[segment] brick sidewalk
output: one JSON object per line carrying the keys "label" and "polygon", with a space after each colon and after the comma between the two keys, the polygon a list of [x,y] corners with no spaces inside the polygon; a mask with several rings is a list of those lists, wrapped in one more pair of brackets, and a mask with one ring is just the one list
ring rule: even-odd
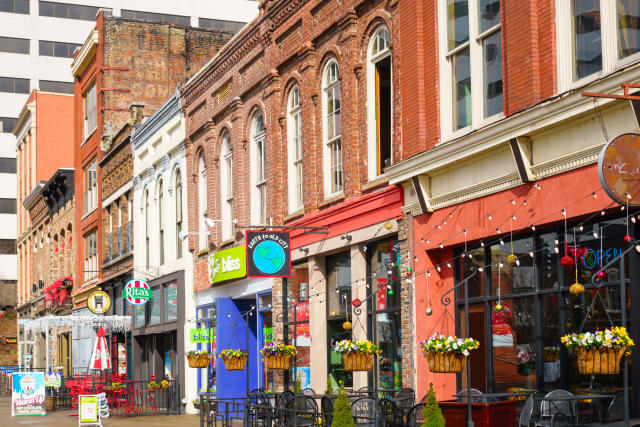
{"label": "brick sidewalk", "polygon": [[[61,410],[57,410],[44,416],[22,417],[11,417],[11,401],[10,397],[0,397],[0,420],[10,421],[12,425],[38,425],[50,427],[65,426],[77,426],[78,422],[76,417],[69,415],[78,412],[65,409]],[[166,416],[111,417],[102,421],[104,427],[129,427],[138,426],[142,423],[150,427],[176,426],[185,427],[199,427],[199,416],[195,415],[168,415]]]}

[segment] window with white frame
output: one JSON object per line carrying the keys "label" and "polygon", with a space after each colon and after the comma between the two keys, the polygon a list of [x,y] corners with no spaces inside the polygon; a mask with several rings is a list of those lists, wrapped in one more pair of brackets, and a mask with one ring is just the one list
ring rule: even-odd
{"label": "window with white frame", "polygon": [[384,168],[392,164],[392,114],[393,110],[392,91],[392,56],[389,48],[390,36],[387,26],[380,26],[373,34],[369,43],[367,62],[367,78],[368,142],[368,152],[369,180],[373,179],[384,173]]}
{"label": "window with white frame", "polygon": [[84,188],[83,194],[84,210],[84,214],[91,212],[97,208],[97,160],[93,159],[83,170]]}
{"label": "window with white frame", "polygon": [[205,219],[207,212],[207,186],[206,181],[207,181],[205,161],[203,153],[200,153],[198,160],[198,235],[198,246],[199,250],[203,250],[207,249],[207,241],[208,231],[205,223]]}
{"label": "window with white frame", "polygon": [[175,208],[176,230],[176,259],[182,258],[182,239],[180,238],[180,234],[182,231],[183,214],[182,191],[181,174],[179,169],[177,168],[175,178]]}
{"label": "window with white frame", "polygon": [[441,119],[444,133],[451,133],[467,127],[480,127],[485,119],[496,116],[503,112],[503,92],[500,0],[446,0],[439,3],[440,32],[442,91]]}
{"label": "window with white frame", "polygon": [[297,211],[303,208],[303,170],[302,125],[302,119],[300,99],[300,89],[296,85],[290,92],[288,97],[287,118],[288,152],[288,177],[289,213]]}
{"label": "window with white frame", "polygon": [[640,2],[633,0],[557,0],[557,6],[558,84],[560,92],[584,84],[583,79],[593,78],[603,73],[608,73],[619,67],[624,66],[637,58],[636,54],[640,51]]}
{"label": "window with white frame", "polygon": [[222,138],[221,149],[221,174],[220,179],[222,215],[222,221],[221,225],[222,229],[222,240],[227,240],[233,237],[233,162],[230,134],[227,131]]}
{"label": "window with white frame", "polygon": [[266,224],[266,157],[265,136],[264,121],[262,113],[256,113],[253,118],[251,128],[251,153],[253,174],[252,181],[252,221],[260,225]]}
{"label": "window with white frame", "polygon": [[97,230],[95,230],[84,236],[84,281],[86,282],[95,278],[98,276],[98,266],[97,243]]}
{"label": "window with white frame", "polygon": [[144,200],[145,222],[145,262],[146,270],[149,270],[150,266],[150,234],[151,222],[149,194],[149,190],[146,190],[144,194]]}
{"label": "window with white frame", "polygon": [[341,132],[341,89],[340,74],[338,64],[335,59],[330,59],[326,65],[323,73],[322,82],[323,91],[322,92],[323,136],[324,146],[323,153],[325,192],[325,197],[341,192],[343,189],[343,170],[342,155]]}
{"label": "window with white frame", "polygon": [[90,88],[84,93],[83,97],[84,119],[84,138],[86,138],[90,135],[96,130],[97,126],[97,97],[96,86],[95,81]]}
{"label": "window with white frame", "polygon": [[157,208],[158,210],[159,242],[158,246],[159,252],[159,265],[163,265],[165,257],[164,250],[165,241],[164,238],[164,226],[165,228],[164,219],[165,214],[164,209],[164,195],[163,182],[161,179],[158,184],[158,204]]}

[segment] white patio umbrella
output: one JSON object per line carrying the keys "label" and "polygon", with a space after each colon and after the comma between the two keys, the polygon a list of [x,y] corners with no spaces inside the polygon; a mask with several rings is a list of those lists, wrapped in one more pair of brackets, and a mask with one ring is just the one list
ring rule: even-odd
{"label": "white patio umbrella", "polygon": [[111,368],[111,364],[109,352],[105,336],[104,330],[101,326],[97,332],[96,341],[94,349],[92,355],[90,363],[90,369],[105,370]]}

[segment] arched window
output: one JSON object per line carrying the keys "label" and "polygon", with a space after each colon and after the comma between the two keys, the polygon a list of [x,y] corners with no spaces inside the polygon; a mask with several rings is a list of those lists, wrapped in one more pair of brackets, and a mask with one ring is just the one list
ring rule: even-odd
{"label": "arched window", "polygon": [[323,119],[323,138],[324,144],[323,155],[325,190],[325,197],[343,191],[343,183],[342,149],[341,140],[341,86],[340,81],[339,68],[336,60],[332,59],[326,65],[323,74],[323,79],[322,83],[323,91],[322,95],[323,97],[322,109]]}
{"label": "arched window", "polygon": [[149,197],[149,191],[146,189],[144,197],[145,221],[145,260],[146,270],[149,270],[150,264],[150,220]]}
{"label": "arched window", "polygon": [[266,161],[265,138],[264,120],[261,113],[257,113],[253,118],[251,128],[251,150],[252,168],[253,172],[252,177],[252,201],[251,205],[252,217],[252,221],[261,225],[266,223]]}
{"label": "arched window", "polygon": [[392,115],[393,111],[392,88],[392,56],[389,48],[390,38],[389,31],[385,26],[381,26],[374,33],[370,41],[367,57],[367,98],[368,120],[368,175],[370,180],[384,173],[384,168],[392,164]]}
{"label": "arched window", "polygon": [[158,243],[159,251],[159,265],[163,265],[165,256],[164,251],[165,240],[164,239],[164,215],[165,217],[164,208],[164,195],[163,182],[161,179],[158,183],[158,215],[159,237],[159,245]]}
{"label": "arched window", "polygon": [[299,87],[295,86],[289,93],[287,108],[288,161],[288,173],[289,213],[295,212],[303,207],[303,187],[302,136],[302,120],[300,100],[300,92]]}
{"label": "arched window", "polygon": [[221,174],[220,179],[222,215],[222,240],[227,240],[233,237],[233,178],[233,163],[231,141],[229,133],[225,133],[222,139],[221,148]]}
{"label": "arched window", "polygon": [[182,239],[180,238],[180,234],[182,231],[182,224],[183,218],[182,205],[182,190],[181,177],[180,170],[178,169],[175,176],[175,207],[176,229],[176,259],[180,259],[182,256]]}
{"label": "arched window", "polygon": [[207,212],[207,197],[206,174],[205,162],[203,153],[201,153],[198,160],[198,213],[199,249],[202,250],[207,248],[207,228],[204,220]]}

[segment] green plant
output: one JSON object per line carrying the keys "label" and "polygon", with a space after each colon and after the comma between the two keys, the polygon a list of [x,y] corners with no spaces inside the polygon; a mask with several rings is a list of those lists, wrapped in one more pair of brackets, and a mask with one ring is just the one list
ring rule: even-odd
{"label": "green plant", "polygon": [[300,378],[296,378],[296,392],[297,394],[302,393],[302,385],[301,380]]}
{"label": "green plant", "polygon": [[333,387],[330,374],[329,376],[328,374],[327,379],[325,394],[328,395],[329,395],[333,393]]}
{"label": "green plant", "polygon": [[356,425],[353,419],[351,410],[351,406],[348,400],[346,390],[345,390],[343,381],[340,381],[340,387],[337,398],[334,403],[333,420],[331,426],[334,427],[355,427]]}
{"label": "green plant", "polygon": [[430,388],[427,394],[427,400],[423,408],[423,413],[424,421],[422,427],[445,427],[445,419],[439,407],[433,387],[433,383],[430,383]]}

